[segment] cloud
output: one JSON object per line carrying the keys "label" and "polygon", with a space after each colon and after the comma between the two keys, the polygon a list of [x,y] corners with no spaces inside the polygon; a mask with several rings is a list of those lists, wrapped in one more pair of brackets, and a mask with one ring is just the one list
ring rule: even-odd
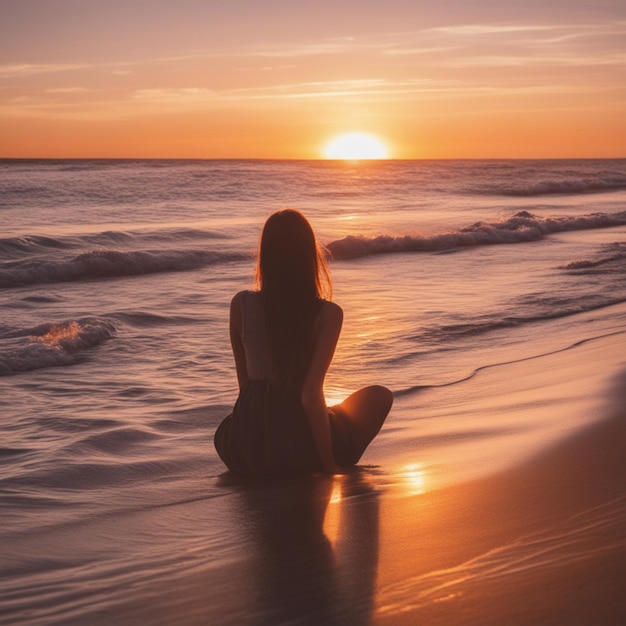
{"label": "cloud", "polygon": [[276,46],[261,48],[254,50],[240,50],[221,53],[225,56],[262,57],[271,58],[280,58],[289,57],[291,58],[324,55],[331,55],[344,53],[352,50],[357,46],[355,38],[351,37],[344,37],[342,38],[335,38],[324,41],[308,43],[297,45],[286,44],[281,46]]}
{"label": "cloud", "polygon": [[13,78],[32,75],[76,70],[86,67],[84,64],[36,64],[23,63],[19,64],[10,64],[0,65],[0,78]]}
{"label": "cloud", "polygon": [[[380,78],[372,78],[370,79],[358,79],[331,81],[318,81],[284,84],[258,88],[254,90],[245,89],[231,92],[231,95],[242,95],[246,93],[253,97],[270,97],[318,97],[326,94],[347,93],[362,93],[375,91],[383,88],[388,85],[388,81]],[[254,96],[254,91],[261,92],[261,95]]]}
{"label": "cloud", "polygon": [[[600,22],[592,24],[555,24],[547,26],[532,24],[465,24],[356,37],[328,38],[297,45],[287,41],[257,46],[248,43],[223,49],[185,50],[185,54],[101,62],[92,64],[46,63],[17,63],[0,65],[1,93],[6,97],[1,111],[10,116],[71,117],[108,119],[148,114],[191,112],[219,107],[260,108],[275,105],[279,107],[299,100],[367,106],[370,102],[444,102],[470,97],[483,106],[491,95],[499,98],[498,107],[508,98],[512,107],[517,107],[515,95],[564,94],[562,106],[569,106],[567,94],[612,92],[607,99],[614,100],[618,76],[626,65],[626,52],[623,48],[624,22]],[[27,81],[17,79],[36,74],[50,74]],[[80,75],[62,73],[80,70]],[[121,81],[117,76],[132,76]]]}
{"label": "cloud", "polygon": [[50,88],[45,90],[45,93],[50,94],[68,94],[85,93],[91,91],[84,87],[77,86],[75,87],[68,87]]}
{"label": "cloud", "polygon": [[151,103],[165,105],[173,105],[178,108],[194,108],[199,105],[205,105],[215,98],[215,92],[210,89],[195,87],[189,87],[185,88],[166,88],[146,89],[136,90],[130,94],[130,100],[139,103]]}
{"label": "cloud", "polygon": [[449,52],[462,49],[462,46],[434,46],[432,47],[418,47],[396,48],[387,49],[382,52],[385,55],[394,56],[417,55],[421,55],[445,52]]}
{"label": "cloud", "polygon": [[585,93],[588,88],[555,83],[543,84],[515,84],[496,85],[458,79],[439,80],[424,78],[391,80],[378,78],[376,79],[295,83],[248,89],[241,89],[215,94],[216,99],[246,102],[257,100],[273,100],[358,98],[362,101],[364,97],[374,100],[399,100],[414,99],[423,100],[477,97],[498,95],[503,96],[514,96],[522,94]]}
{"label": "cloud", "polygon": [[544,69],[550,66],[572,67],[597,66],[626,65],[626,53],[621,53],[598,55],[555,53],[519,55],[478,55],[442,61],[438,64],[443,67],[458,68],[483,67],[518,67],[534,65],[539,66]]}
{"label": "cloud", "polygon": [[482,36],[487,35],[508,34],[516,32],[541,31],[552,30],[559,27],[552,26],[515,24],[504,24],[500,25],[488,24],[468,24],[466,25],[461,25],[437,27],[426,29],[422,32],[440,33],[456,35]]}

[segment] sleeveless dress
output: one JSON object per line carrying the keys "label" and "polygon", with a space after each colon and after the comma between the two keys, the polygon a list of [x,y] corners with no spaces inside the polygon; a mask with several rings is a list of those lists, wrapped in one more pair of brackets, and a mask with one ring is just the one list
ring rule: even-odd
{"label": "sleeveless dress", "polygon": [[[260,292],[244,291],[242,299],[242,327],[241,331],[249,380],[240,391],[232,412],[221,423],[214,436],[214,445],[220,457],[230,471],[238,475],[252,478],[265,479],[312,473],[321,471],[321,464],[305,412],[300,401],[300,389],[286,391],[278,389],[271,379],[271,358],[260,296]],[[352,466],[358,461],[364,450],[358,450],[351,435],[351,423],[339,407],[332,407],[328,409],[334,458],[337,464],[346,467]]]}

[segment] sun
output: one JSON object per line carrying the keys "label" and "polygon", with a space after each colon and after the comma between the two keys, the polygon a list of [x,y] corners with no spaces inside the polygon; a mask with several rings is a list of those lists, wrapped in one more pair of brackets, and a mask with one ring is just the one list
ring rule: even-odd
{"label": "sun", "polygon": [[341,134],[329,141],[324,150],[324,154],[327,159],[353,160],[388,159],[388,150],[383,141],[371,134],[359,132]]}

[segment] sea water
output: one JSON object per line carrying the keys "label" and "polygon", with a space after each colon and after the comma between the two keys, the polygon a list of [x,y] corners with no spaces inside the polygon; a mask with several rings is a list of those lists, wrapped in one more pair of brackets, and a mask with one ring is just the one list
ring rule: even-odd
{"label": "sea water", "polygon": [[[513,427],[499,423],[497,412],[478,425],[448,420],[431,407],[428,420],[419,410],[420,393],[429,389],[463,400],[463,381],[504,364],[539,357],[626,332],[626,160],[324,162],[320,161],[0,160],[0,477],[2,481],[2,534],[16,548],[2,574],[13,582],[7,605],[24,606],[43,588],[41,603],[54,603],[63,574],[47,575],[59,561],[72,566],[65,547],[74,526],[151,508],[229,496],[221,481],[224,469],[213,448],[211,436],[236,399],[237,387],[228,334],[228,307],[234,293],[254,286],[255,257],[262,224],[272,211],[289,207],[304,211],[330,255],[335,299],[344,309],[344,327],[325,386],[329,405],[365,384],[380,383],[394,390],[395,404],[386,426],[365,456],[384,476],[386,455],[401,454],[418,464],[432,446],[444,447],[466,438],[479,450]],[[111,562],[122,571],[167,565],[168,552],[153,545],[132,563]],[[73,574],[84,576],[86,563],[105,558],[106,537],[96,536]],[[227,558],[229,542],[223,533],[205,541],[215,541],[221,559]],[[537,428],[541,415],[513,425],[517,434]],[[185,546],[192,552],[199,538],[190,535]],[[52,527],[55,540],[39,545]],[[184,536],[184,520],[178,520],[176,531]],[[105,580],[101,571],[89,584]]]}

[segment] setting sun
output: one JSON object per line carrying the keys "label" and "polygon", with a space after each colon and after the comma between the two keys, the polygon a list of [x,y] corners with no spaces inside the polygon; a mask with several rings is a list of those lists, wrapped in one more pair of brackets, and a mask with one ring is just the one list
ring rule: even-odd
{"label": "setting sun", "polygon": [[353,160],[380,159],[388,159],[388,152],[387,148],[383,142],[375,136],[367,133],[347,133],[336,137],[327,144],[324,150],[325,158],[330,159]]}

